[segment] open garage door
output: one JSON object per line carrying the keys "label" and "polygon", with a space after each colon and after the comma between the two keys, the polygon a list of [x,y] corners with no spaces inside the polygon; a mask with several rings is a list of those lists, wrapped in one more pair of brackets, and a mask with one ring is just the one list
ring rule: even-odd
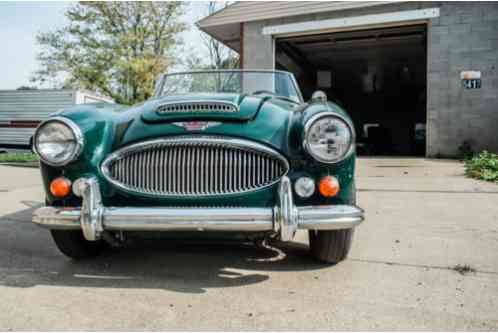
{"label": "open garage door", "polygon": [[427,56],[426,25],[400,27],[288,37],[276,39],[276,68],[287,70],[294,73],[307,100],[316,89],[324,91],[329,99],[344,107],[352,117],[357,131],[359,155],[425,156],[426,94],[426,62]]}

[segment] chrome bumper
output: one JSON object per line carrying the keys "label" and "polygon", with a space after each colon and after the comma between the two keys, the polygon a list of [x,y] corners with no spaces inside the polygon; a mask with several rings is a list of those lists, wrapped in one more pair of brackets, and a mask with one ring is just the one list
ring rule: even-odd
{"label": "chrome bumper", "polygon": [[116,231],[222,231],[245,232],[275,232],[282,241],[291,241],[297,229],[327,230],[344,229],[352,228],[361,223],[364,217],[363,210],[355,206],[341,205],[296,207],[293,203],[291,181],[285,176],[281,181],[279,189],[279,205],[273,208],[173,208],[153,207],[149,208],[129,207],[103,207],[98,182],[93,178],[83,178],[76,181],[72,191],[83,199],[81,208],[41,207],[34,212],[33,223],[52,229],[81,229],[86,239],[92,241],[100,239],[103,230]]}

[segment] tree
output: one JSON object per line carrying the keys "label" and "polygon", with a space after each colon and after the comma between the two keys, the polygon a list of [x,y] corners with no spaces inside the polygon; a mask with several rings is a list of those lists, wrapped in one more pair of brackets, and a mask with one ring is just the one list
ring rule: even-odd
{"label": "tree", "polygon": [[[217,40],[208,35],[204,33],[202,37],[205,48],[208,50],[209,58],[210,63],[209,66],[214,69],[231,69],[239,67],[239,58],[237,54],[232,50]],[[222,9],[230,4],[227,3],[223,3],[215,1],[209,1],[207,5],[207,11],[208,15],[211,15],[217,11]]]}
{"label": "tree", "polygon": [[[238,54],[217,40],[205,33],[201,31],[201,40],[204,51],[207,56],[208,57],[204,58],[198,56],[198,50],[185,60],[187,68],[200,70],[205,69],[232,69],[239,68],[239,58]],[[206,5],[205,15],[208,16],[224,8],[230,4],[227,2],[213,1],[209,1]]]}
{"label": "tree", "polygon": [[146,99],[152,94],[156,78],[162,73],[166,72],[175,62],[174,55],[175,46],[180,42],[178,34],[185,29],[185,25],[177,20],[183,12],[183,2],[81,2],[71,6],[65,14],[70,23],[61,29],[37,34],[37,40],[43,49],[38,56],[41,67],[33,76],[33,81],[43,83],[54,82],[54,78],[66,77],[62,85],[93,90],[111,97],[117,102],[128,104],[139,102]]}

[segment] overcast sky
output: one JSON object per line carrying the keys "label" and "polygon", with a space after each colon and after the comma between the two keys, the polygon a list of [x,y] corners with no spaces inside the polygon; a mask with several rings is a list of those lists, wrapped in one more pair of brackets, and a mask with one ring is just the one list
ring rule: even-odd
{"label": "overcast sky", "polygon": [[[1,72],[0,79],[0,89],[14,89],[23,85],[30,85],[29,79],[31,75],[37,68],[36,55],[39,50],[35,38],[37,32],[51,30],[61,27],[66,23],[64,12],[71,2],[41,2],[0,2],[0,39],[2,43],[0,55]],[[186,48],[191,49],[199,46],[199,33],[193,24],[204,15],[205,2],[197,2],[189,4],[186,15],[182,19],[189,24],[189,30],[182,35]]]}

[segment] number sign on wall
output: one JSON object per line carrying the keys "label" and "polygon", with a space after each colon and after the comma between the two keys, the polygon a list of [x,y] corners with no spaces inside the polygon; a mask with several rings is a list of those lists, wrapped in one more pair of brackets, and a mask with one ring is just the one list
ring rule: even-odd
{"label": "number sign on wall", "polygon": [[479,71],[463,71],[460,73],[460,77],[462,81],[462,86],[466,89],[480,89],[481,87],[481,72]]}

